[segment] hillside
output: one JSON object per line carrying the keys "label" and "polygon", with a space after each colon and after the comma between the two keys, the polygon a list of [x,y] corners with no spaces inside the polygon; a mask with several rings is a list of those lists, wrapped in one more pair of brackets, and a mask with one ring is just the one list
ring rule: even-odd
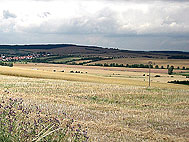
{"label": "hillside", "polygon": [[94,56],[119,57],[126,58],[131,57],[135,58],[136,57],[155,58],[160,58],[179,59],[189,59],[189,52],[171,51],[138,51],[122,50],[111,48],[107,48],[92,46],[77,45],[69,44],[38,44],[34,45],[0,45],[0,53],[2,54],[6,54],[17,55],[15,54],[24,55],[30,53],[44,52],[53,54],[54,55],[58,55],[60,56],[65,55]]}

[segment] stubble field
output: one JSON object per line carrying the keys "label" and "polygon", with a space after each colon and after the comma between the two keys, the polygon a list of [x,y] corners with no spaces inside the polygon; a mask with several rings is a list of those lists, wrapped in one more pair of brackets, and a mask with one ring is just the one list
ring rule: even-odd
{"label": "stubble field", "polygon": [[119,59],[114,59],[110,60],[100,61],[95,62],[95,63],[99,63],[103,64],[106,63],[110,64],[112,63],[125,64],[123,65],[130,64],[148,64],[149,60],[151,60],[153,64],[160,66],[158,67],[164,66],[165,69],[168,66],[166,65],[173,66],[176,68],[179,66],[181,69],[183,66],[189,68],[189,60],[187,59],[182,60],[184,59],[159,59],[151,58],[153,59],[145,58],[121,58]]}
{"label": "stubble field", "polygon": [[[147,77],[143,77],[144,72],[131,72],[121,71],[121,69],[112,70],[105,68],[107,70],[102,69],[82,68],[71,66],[55,66],[40,64],[30,64],[26,65],[16,65],[16,67],[10,68],[0,67],[0,79],[1,77],[0,88],[1,96],[5,96],[15,98],[23,98],[25,104],[37,104],[43,111],[47,111],[62,117],[62,111],[71,118],[73,118],[88,130],[89,141],[189,141],[189,87],[185,85],[166,84],[167,80],[176,78],[181,79],[185,78],[181,76],[168,77],[166,74],[160,74],[163,81],[153,80],[156,78],[152,78],[152,87],[148,87]],[[83,74],[68,73],[71,70],[79,70],[83,72]],[[56,73],[52,71],[56,69]],[[66,72],[59,72],[62,70]]]}

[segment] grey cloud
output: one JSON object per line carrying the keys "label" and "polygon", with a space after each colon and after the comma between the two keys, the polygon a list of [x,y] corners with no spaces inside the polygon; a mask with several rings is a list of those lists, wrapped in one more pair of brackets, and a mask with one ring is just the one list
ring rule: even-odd
{"label": "grey cloud", "polygon": [[3,13],[3,18],[5,19],[14,18],[18,17],[16,15],[12,13],[7,10],[4,10]]}
{"label": "grey cloud", "polygon": [[[33,24],[29,24],[25,26],[21,25],[19,21],[17,23],[18,18],[14,20],[4,20],[4,24],[2,27],[0,22],[0,43],[4,42],[5,43],[12,41],[16,43],[45,43],[54,42],[83,44],[96,45],[108,47],[116,47],[124,49],[145,50],[182,50],[189,51],[188,45],[189,41],[189,22],[188,17],[189,9],[189,5],[181,2],[189,2],[189,0],[184,0],[182,1],[176,0],[123,0],[122,1],[129,2],[127,1],[140,3],[151,2],[161,2],[156,5],[156,3],[150,4],[145,12],[139,9],[135,9],[129,8],[124,10],[120,13],[111,7],[107,8],[107,7],[93,14],[83,14],[76,18],[69,17],[66,19],[60,17],[56,19],[53,19],[55,12],[42,12],[38,14],[40,20]],[[9,16],[5,13],[4,19],[12,18],[16,18],[16,15],[10,16],[10,12],[8,10]],[[102,1],[117,2],[120,2],[121,0],[102,0]],[[182,4],[174,4],[162,3],[165,2],[179,2]],[[10,34],[6,36],[7,31],[15,31],[14,35],[9,32]],[[15,24],[7,26],[9,22],[16,22]],[[118,16],[122,17],[121,21]],[[84,0],[77,0],[82,1]]]}
{"label": "grey cloud", "polygon": [[[179,15],[165,12],[164,9],[159,10],[155,10],[155,9],[151,12],[147,14],[141,14],[141,11],[126,11],[123,15],[124,19],[128,19],[128,22],[129,23],[119,23],[116,12],[110,9],[106,8],[99,11],[94,15],[84,16],[77,18],[73,18],[65,20],[57,21],[51,20],[43,22],[40,26],[32,26],[20,29],[26,32],[46,34],[99,34],[112,37],[117,37],[140,36],[164,36],[162,35],[168,36],[173,35],[173,36],[177,35],[181,36],[183,32],[185,37],[188,32],[189,34],[189,30],[186,30],[189,24],[189,20],[183,19],[179,17],[185,17],[186,13],[181,12],[177,11]],[[143,28],[142,25],[150,22],[150,26]],[[155,17],[156,14],[159,14],[158,17]],[[128,28],[121,28],[125,26]],[[175,25],[177,27],[171,27]],[[184,16],[179,16],[181,14]],[[130,18],[131,22],[129,22]]]}
{"label": "grey cloud", "polygon": [[45,12],[43,13],[46,18],[48,15],[51,15],[50,12]]}
{"label": "grey cloud", "polygon": [[162,25],[166,24],[171,25],[169,24],[177,23],[176,20],[175,20],[172,18],[168,16],[168,17],[165,18],[162,24]]}
{"label": "grey cloud", "polygon": [[85,16],[78,18],[73,18],[65,20],[57,21],[59,22],[52,20],[43,22],[40,26],[35,27],[29,27],[21,29],[22,30],[25,32],[30,32],[48,34],[109,34],[116,33],[119,26],[117,22],[116,21],[116,13],[109,9],[104,9],[93,15]]}
{"label": "grey cloud", "polygon": [[52,14],[49,12],[42,12],[44,13],[37,15],[41,18],[46,18],[50,15]]}

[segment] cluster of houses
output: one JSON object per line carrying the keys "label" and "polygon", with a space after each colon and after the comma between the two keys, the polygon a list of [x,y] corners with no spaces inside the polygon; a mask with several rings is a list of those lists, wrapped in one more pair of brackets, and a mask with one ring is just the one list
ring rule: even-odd
{"label": "cluster of houses", "polygon": [[0,57],[0,61],[8,61],[6,62],[10,61],[14,61],[25,60],[30,60],[38,57],[42,57],[41,56],[40,54],[31,54],[33,55],[21,56],[13,56],[9,57],[11,56],[1,55]]}
{"label": "cluster of houses", "polygon": [[27,56],[18,56],[10,57],[2,56],[0,57],[0,61],[15,61],[28,59],[32,59],[35,58],[31,55]]}
{"label": "cluster of houses", "polygon": [[39,54],[30,54],[32,55],[22,56],[13,56],[9,57],[11,56],[1,55],[0,57],[0,61],[14,61],[25,60],[29,60],[43,56],[47,56],[49,55]]}

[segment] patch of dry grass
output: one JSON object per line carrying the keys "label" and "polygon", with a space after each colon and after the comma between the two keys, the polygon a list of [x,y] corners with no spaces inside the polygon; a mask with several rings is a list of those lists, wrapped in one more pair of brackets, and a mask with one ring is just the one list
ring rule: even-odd
{"label": "patch of dry grass", "polygon": [[[147,77],[145,78],[143,78],[141,73],[140,72],[141,76],[134,76],[136,73],[124,76],[117,77],[116,75],[109,75],[92,73],[90,74],[77,74],[69,73],[55,72],[43,70],[35,70],[22,68],[14,67],[13,68],[7,67],[0,67],[0,74],[5,75],[16,76],[23,77],[36,78],[51,79],[64,80],[71,81],[90,82],[106,84],[118,84],[127,85],[144,86],[148,86]],[[153,82],[152,85],[154,87],[158,87],[165,88],[169,87],[170,88],[178,88],[183,89],[188,88],[188,86],[182,85],[178,85],[174,84],[174,85],[166,83]],[[104,73],[111,73],[108,71]],[[146,81],[143,80],[145,79]]]}
{"label": "patch of dry grass", "polygon": [[[167,65],[168,65],[172,66],[172,64],[175,68],[179,66],[181,69],[184,66],[188,68],[189,68],[189,60],[187,59],[157,59],[151,58],[153,59],[149,58],[122,58],[118,59],[114,59],[110,60],[98,61],[94,63],[103,63],[101,64],[108,63],[108,64],[112,63],[125,64],[123,65],[130,64],[148,64],[149,61],[151,61],[157,65],[159,65],[159,67],[164,66],[166,69]],[[93,62],[92,64],[94,64]]]}
{"label": "patch of dry grass", "polygon": [[[53,114],[61,114],[63,111],[69,116],[75,119],[83,125],[88,127],[88,133],[91,141],[189,141],[189,134],[188,136],[189,128],[189,88],[172,89],[168,86],[163,88],[155,87],[147,88],[143,86],[133,84],[127,85],[127,83],[124,84],[118,83],[113,84],[114,82],[107,84],[100,80],[100,82],[82,82],[59,80],[32,78],[28,78],[13,76],[8,76],[0,75],[1,82],[0,83],[0,95],[10,95],[13,97],[22,97],[26,103],[37,104],[40,108]],[[36,75],[35,73],[42,75],[42,71],[32,71],[31,74]],[[23,73],[29,74],[30,70],[24,70]],[[82,76],[91,79],[90,76]],[[45,72],[49,75],[52,73]],[[72,77],[76,77],[74,74]]]}

